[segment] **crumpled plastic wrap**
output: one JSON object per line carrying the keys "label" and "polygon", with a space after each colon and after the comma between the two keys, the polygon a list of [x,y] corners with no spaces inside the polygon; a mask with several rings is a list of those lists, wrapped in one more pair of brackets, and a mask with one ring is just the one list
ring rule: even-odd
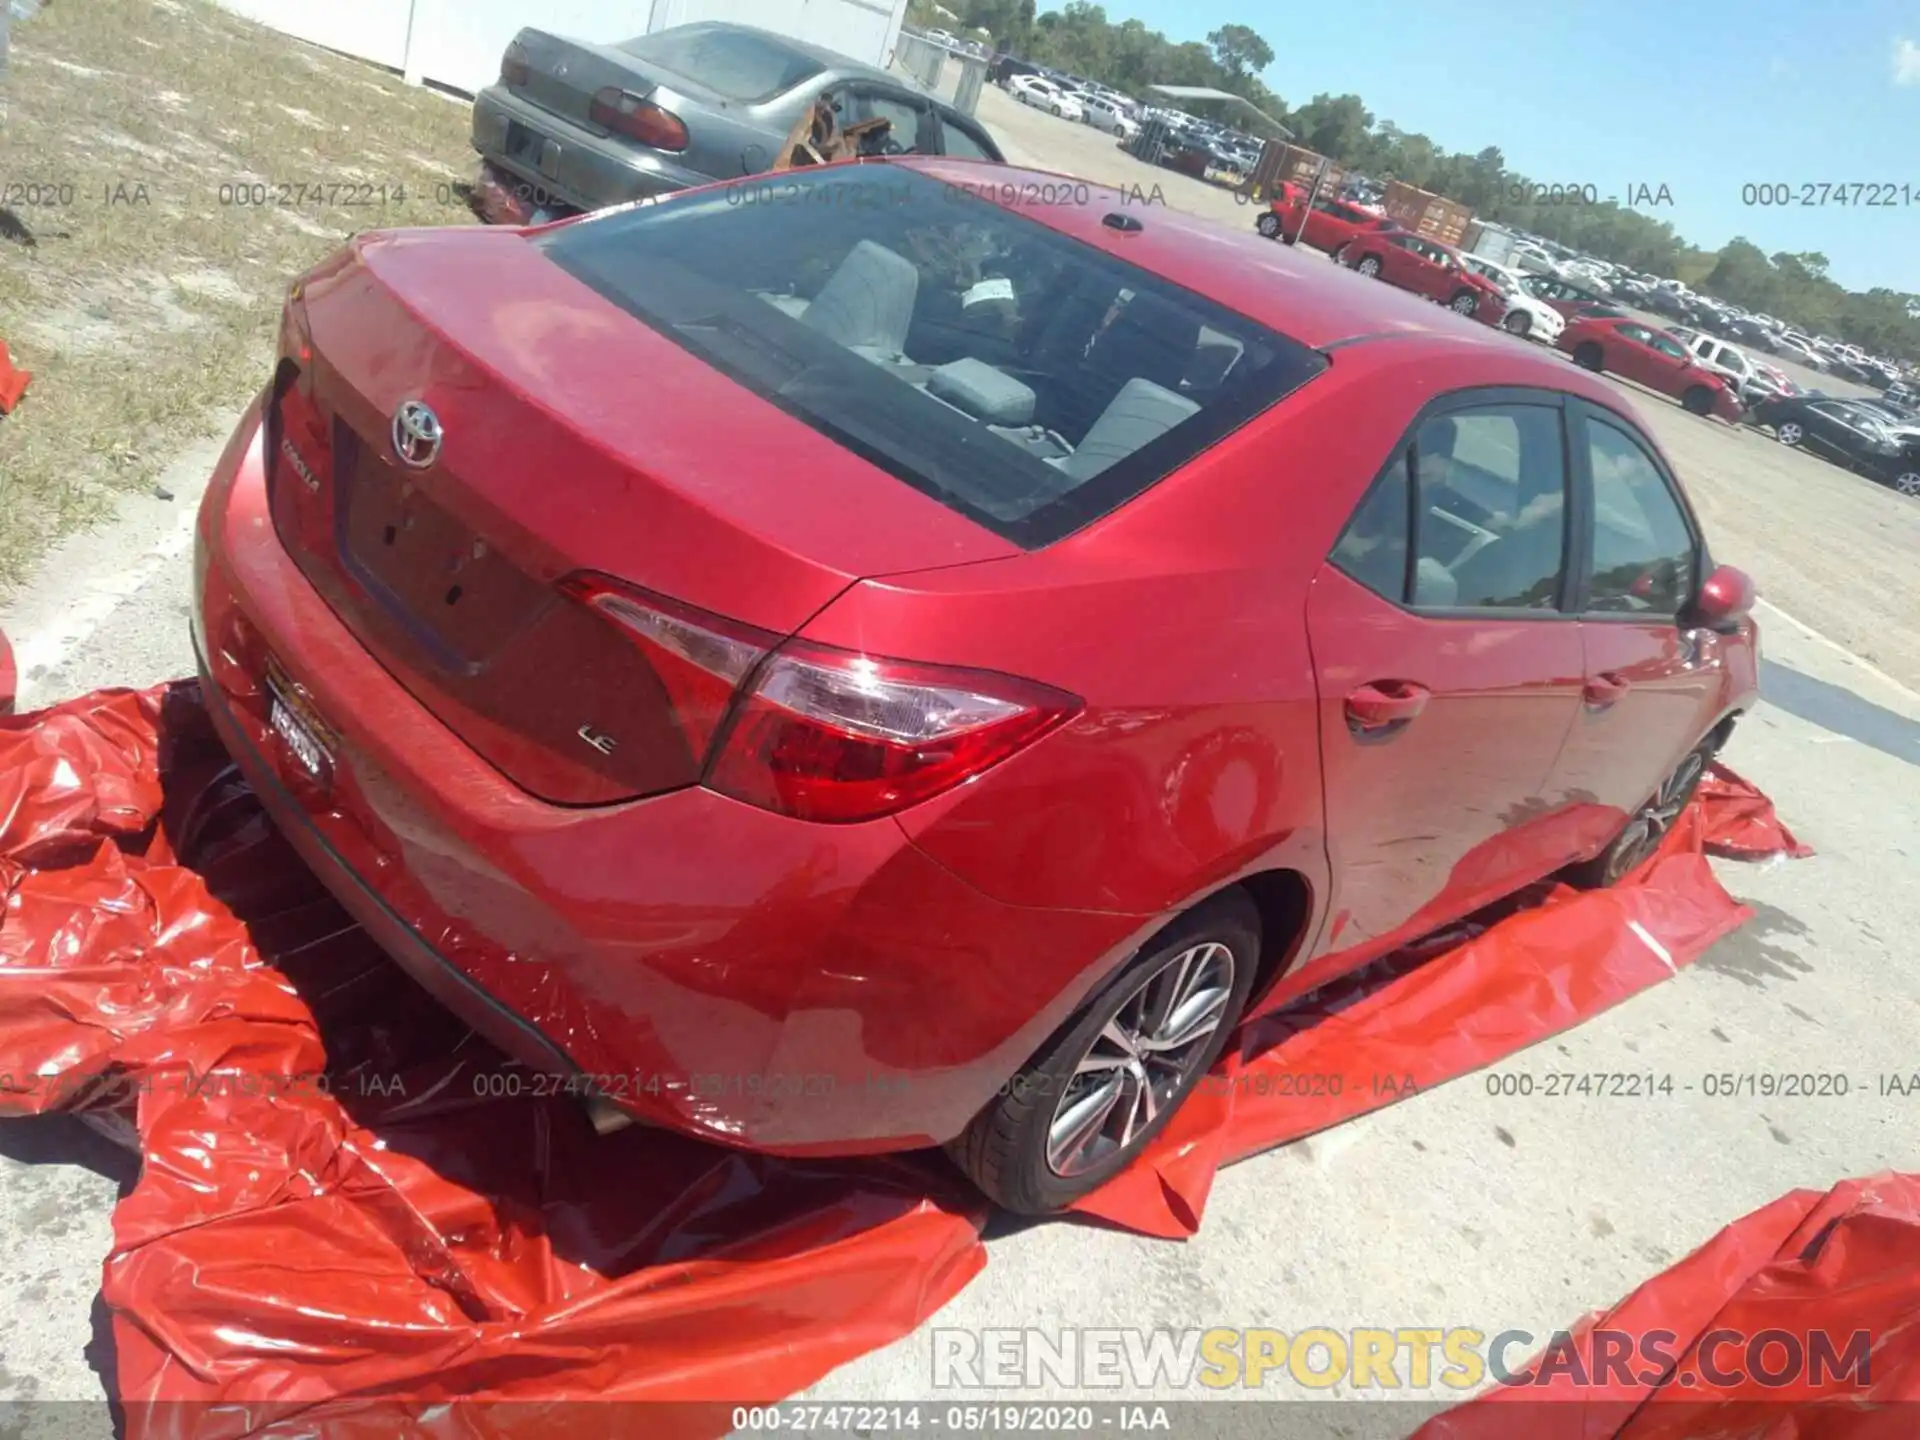
{"label": "crumpled plastic wrap", "polygon": [[[601,1138],[566,1096],[478,1094],[504,1064],[385,960],[286,847],[222,753],[191,683],[142,692],[101,692],[0,726],[0,1115],[72,1111],[139,1148],[140,1178],[118,1206],[103,1281],[130,1437],[354,1431],[448,1435],[605,1433],[596,1400],[654,1401],[638,1434],[723,1434],[732,1403],[780,1398],[925,1321],[982,1267],[983,1205],[938,1156],[802,1162],[734,1152],[638,1126]],[[1745,917],[1713,878],[1701,851],[1722,838],[1743,855],[1799,849],[1753,787],[1722,771],[1658,857],[1624,887],[1589,895],[1554,890],[1450,949],[1406,953],[1253,1023],[1157,1146],[1081,1209],[1152,1234],[1182,1235],[1196,1227],[1216,1166],[1397,1099],[1369,1084],[1305,1100],[1248,1077],[1311,1070],[1408,1078],[1421,1088],[1492,1062],[1664,978]]]}
{"label": "crumpled plastic wrap", "polygon": [[1214,1174],[1221,1165],[1308,1135],[1487,1065],[1580,1023],[1675,973],[1752,915],[1720,886],[1704,856],[1708,851],[1745,859],[1813,853],[1780,823],[1765,795],[1725,766],[1716,765],[1656,856],[1626,881],[1604,891],[1580,892],[1558,885],[1435,956],[1431,944],[1399,953],[1250,1023],[1152,1146],[1128,1170],[1075,1207],[1082,1212],[1154,1235],[1179,1238],[1197,1230]]}
{"label": "crumpled plastic wrap", "polygon": [[[1604,1312],[1588,1315],[1569,1330],[1569,1343],[1543,1351],[1506,1385],[1445,1411],[1416,1431],[1413,1440],[1772,1440],[1908,1440],[1920,1431],[1920,1175],[1887,1173],[1843,1182],[1827,1192],[1795,1190],[1726,1227],[1708,1243]],[[1637,1371],[1644,1337],[1655,1336],[1677,1363],[1658,1379],[1628,1378],[1605,1358],[1631,1345]],[[1746,1357],[1752,1340],[1770,1331],[1786,1336],[1763,1350],[1758,1379]],[[1811,1357],[1818,1338],[1839,1360],[1816,1366]],[[1790,1362],[1795,1344],[1806,1359],[1797,1368]],[[1848,1350],[1863,1334],[1867,1339],[1852,1357]]]}

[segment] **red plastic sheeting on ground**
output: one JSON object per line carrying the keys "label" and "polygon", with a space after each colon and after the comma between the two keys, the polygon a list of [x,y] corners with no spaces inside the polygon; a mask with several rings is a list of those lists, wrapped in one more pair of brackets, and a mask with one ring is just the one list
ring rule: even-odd
{"label": "red plastic sheeting on ground", "polygon": [[[923,1322],[983,1264],[980,1205],[937,1158],[805,1163],[746,1155],[639,1128],[596,1138],[576,1103],[509,1069],[383,959],[285,846],[226,762],[191,686],[92,695],[0,728],[0,1114],[78,1110],[139,1137],[141,1175],[117,1209],[104,1281],[130,1435],[242,1435],[283,1419],[400,1428],[391,1408],[454,1399],[540,1403],[529,1411],[408,1412],[404,1429],[462,1435],[605,1428],[564,1403],[581,1400],[748,1401],[782,1396]],[[1449,953],[1405,956],[1256,1023],[1162,1145],[1085,1208],[1159,1234],[1191,1230],[1216,1165],[1390,1101],[1375,1085],[1308,1100],[1281,1097],[1246,1077],[1291,1072],[1410,1076],[1422,1087],[1505,1056],[1669,974],[1744,915],[1713,881],[1700,850],[1735,813],[1741,854],[1765,849],[1770,813],[1752,787],[1724,774],[1656,861],[1629,886],[1597,895],[1557,892]],[[646,1411],[647,1435],[724,1432],[724,1410]]]}
{"label": "red plastic sheeting on ground", "polygon": [[[737,1153],[638,1129],[597,1139],[576,1103],[554,1097],[476,1098],[475,1078],[504,1070],[378,954],[301,867],[224,764],[190,687],[168,693],[98,695],[0,727],[0,1112],[21,1114],[131,1101],[144,1158],[139,1182],[118,1207],[104,1279],[131,1433],[239,1434],[343,1395],[362,1421],[367,1400],[776,1399],[919,1325],[981,1268],[979,1204],[917,1162],[797,1163]],[[725,1415],[682,1411],[686,1433],[724,1433]],[[518,1412],[500,1430],[556,1429]],[[647,1411],[645,1433],[672,1434],[663,1412]]]}
{"label": "red plastic sheeting on ground", "polygon": [[1605,891],[1579,892],[1564,887],[1435,958],[1399,955],[1248,1025],[1235,1045],[1136,1164],[1076,1207],[1082,1212],[1151,1234],[1178,1238],[1196,1231],[1218,1167],[1383,1107],[1422,1089],[1499,1061],[1530,1044],[1570,1028],[1673,974],[1751,916],[1716,881],[1703,851],[1753,858],[1778,853],[1811,854],[1775,818],[1771,804],[1755,787],[1723,766],[1716,766],[1657,856],[1626,882]]}
{"label": "red plastic sheeting on ground", "polygon": [[[1772,1440],[1834,1437],[1838,1440],[1909,1440],[1920,1431],[1920,1175],[1886,1174],[1845,1182],[1826,1193],[1794,1191],[1727,1227],[1708,1243],[1607,1311],[1587,1317],[1521,1371],[1518,1381],[1446,1411],[1418,1430],[1412,1440],[1672,1440],[1702,1436]],[[1676,1361],[1670,1368],[1643,1361],[1647,1352]],[[1812,1360],[1819,1347],[1833,1360]]]}

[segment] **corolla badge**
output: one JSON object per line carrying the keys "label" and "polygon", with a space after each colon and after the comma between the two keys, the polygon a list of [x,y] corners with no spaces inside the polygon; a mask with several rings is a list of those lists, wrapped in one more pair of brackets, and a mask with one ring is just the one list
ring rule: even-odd
{"label": "corolla badge", "polygon": [[394,416],[391,435],[394,451],[403,464],[416,469],[430,468],[439,456],[444,436],[442,425],[434,411],[421,401],[411,399],[400,406]]}

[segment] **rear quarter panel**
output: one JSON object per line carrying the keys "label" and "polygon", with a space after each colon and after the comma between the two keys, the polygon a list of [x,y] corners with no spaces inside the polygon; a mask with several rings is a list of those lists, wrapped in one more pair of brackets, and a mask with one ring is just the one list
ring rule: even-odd
{"label": "rear quarter panel", "polygon": [[[1327,888],[1317,696],[1304,612],[1308,583],[1392,445],[1436,381],[1398,386],[1387,405],[1366,383],[1349,383],[1337,367],[1187,467],[1100,521],[1046,549],[1004,560],[861,583],[837,600],[803,632],[827,643],[1029,677],[1080,695],[1087,707],[1075,721],[971,784],[903,814],[901,824],[927,853],[996,899],[1019,906],[1096,910],[1148,916],[1178,909],[1241,876],[1277,867],[1299,871],[1318,897]],[[1347,363],[1361,382],[1368,365],[1355,350]]]}

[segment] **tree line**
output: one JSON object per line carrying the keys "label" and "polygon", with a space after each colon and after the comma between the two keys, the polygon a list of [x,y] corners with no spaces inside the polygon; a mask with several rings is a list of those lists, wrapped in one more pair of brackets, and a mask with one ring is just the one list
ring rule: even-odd
{"label": "tree line", "polygon": [[[1376,118],[1360,96],[1319,94],[1295,108],[1269,89],[1259,75],[1275,58],[1270,45],[1248,25],[1222,25],[1201,42],[1176,43],[1136,19],[1112,24],[1101,5],[1082,0],[1036,15],[1034,0],[942,0],[963,27],[984,29],[1000,51],[1097,81],[1152,104],[1151,84],[1207,86],[1238,94],[1296,133],[1298,143],[1376,180],[1400,180],[1468,205],[1478,219],[1517,227],[1616,264],[1675,278],[1724,301],[1911,362],[1920,361],[1920,297],[1883,287],[1851,292],[1827,276],[1828,258],[1818,253],[1767,253],[1741,237],[1712,252],[1692,246],[1657,212],[1673,198],[1655,185],[1621,200],[1599,195],[1594,186],[1540,184],[1510,169],[1495,145],[1473,153],[1449,152],[1428,137]],[[922,24],[939,24],[926,0],[914,0],[909,17]]]}

